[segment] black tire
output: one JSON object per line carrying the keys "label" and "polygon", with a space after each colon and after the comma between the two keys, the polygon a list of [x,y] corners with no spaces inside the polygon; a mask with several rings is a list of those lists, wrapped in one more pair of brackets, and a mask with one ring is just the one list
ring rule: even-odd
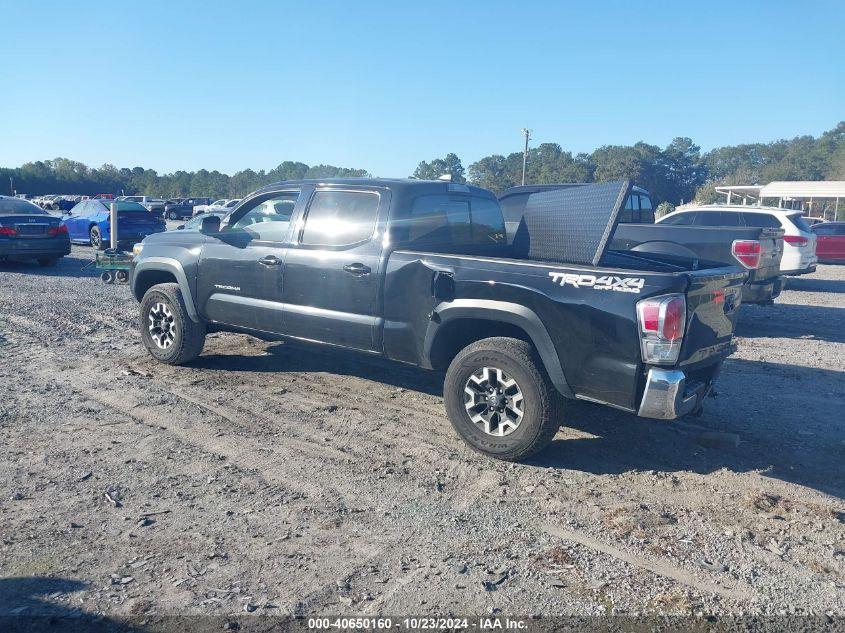
{"label": "black tire", "polygon": [[97,226],[92,226],[89,231],[89,240],[92,247],[97,250],[101,251],[105,249],[105,245],[102,236],[101,232]]}
{"label": "black tire", "polygon": [[40,258],[37,260],[39,265],[43,267],[52,267],[56,265],[58,261],[58,258],[50,257]]}
{"label": "black tire", "polygon": [[168,215],[169,219],[172,220],[178,220],[179,218],[179,214],[174,211],[170,211]]}
{"label": "black tire", "polygon": [[[533,346],[529,343],[514,338],[496,337],[480,340],[466,347],[454,358],[447,371],[444,384],[444,400],[448,416],[454,428],[469,446],[477,451],[494,458],[511,461],[522,460],[544,449],[550,443],[560,427],[560,397],[551,383]],[[465,405],[465,389],[471,376],[485,367],[497,368],[516,381],[523,398],[523,417],[516,428],[504,436],[489,435],[483,428],[472,421]]]}
{"label": "black tire", "polygon": [[[140,305],[140,320],[142,340],[150,355],[157,360],[166,364],[179,365],[187,363],[199,356],[204,345],[206,334],[206,324],[193,321],[188,314],[183,296],[177,283],[165,283],[153,286],[145,294]],[[167,306],[172,317],[173,328],[172,333],[172,342],[164,347],[153,339],[153,334],[150,330],[150,313],[160,304]]]}

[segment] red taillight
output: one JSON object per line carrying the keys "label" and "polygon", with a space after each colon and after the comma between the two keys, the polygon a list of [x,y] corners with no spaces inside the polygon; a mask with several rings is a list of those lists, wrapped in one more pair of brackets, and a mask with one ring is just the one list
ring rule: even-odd
{"label": "red taillight", "polygon": [[662,319],[662,329],[661,334],[664,339],[670,341],[675,341],[683,337],[685,322],[685,301],[680,298],[673,298],[665,305],[665,313]]}
{"label": "red taillight", "polygon": [[641,348],[643,361],[647,363],[671,364],[676,362],[679,354],[685,329],[686,315],[686,302],[683,294],[656,297],[642,300],[637,303],[637,312],[641,338]]}
{"label": "red taillight", "polygon": [[17,235],[17,231],[13,228],[0,226],[0,236],[12,237]]}
{"label": "red taillight", "polygon": [[732,245],[732,252],[735,258],[745,267],[749,269],[755,269],[759,266],[761,258],[761,245],[759,241],[755,240],[735,240]]}
{"label": "red taillight", "polygon": [[60,225],[55,227],[50,227],[47,232],[49,236],[56,236],[69,233],[65,225]]}
{"label": "red taillight", "polygon": [[783,236],[784,242],[785,242],[793,246],[800,247],[806,246],[809,240],[802,236],[788,235]]}
{"label": "red taillight", "polygon": [[657,333],[659,328],[659,317],[660,305],[657,303],[647,303],[642,306],[641,311],[642,327],[644,331],[649,332]]}

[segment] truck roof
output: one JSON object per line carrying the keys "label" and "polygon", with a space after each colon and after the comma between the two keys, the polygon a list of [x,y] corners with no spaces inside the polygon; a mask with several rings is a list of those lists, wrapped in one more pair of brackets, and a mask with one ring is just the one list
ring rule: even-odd
{"label": "truck roof", "polygon": [[494,194],[489,190],[471,185],[435,180],[426,180],[406,178],[316,178],[308,179],[282,181],[267,185],[256,191],[255,194],[271,192],[285,187],[305,185],[351,185],[377,187],[390,189],[402,195],[407,195],[417,191],[431,193],[468,193],[495,198]]}

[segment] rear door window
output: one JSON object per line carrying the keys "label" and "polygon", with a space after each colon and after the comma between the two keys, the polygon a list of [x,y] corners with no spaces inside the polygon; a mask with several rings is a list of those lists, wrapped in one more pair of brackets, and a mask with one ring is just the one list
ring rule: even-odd
{"label": "rear door window", "polygon": [[711,211],[709,212],[703,212],[699,213],[699,218],[698,225],[701,226],[725,227],[736,226],[740,226],[740,217],[738,213],[722,212],[717,212]]}
{"label": "rear door window", "polygon": [[[816,225],[812,227],[812,231],[817,235],[832,235],[836,234],[836,227],[833,225]],[[845,229],[845,225],[841,228]]]}
{"label": "rear door window", "polygon": [[436,247],[502,244],[506,242],[504,219],[501,208],[496,200],[487,198],[443,195],[422,195],[414,200],[407,222],[407,243],[411,245]]}
{"label": "rear door window", "polygon": [[758,228],[781,228],[781,222],[773,215],[765,213],[752,213],[744,212],[742,215],[746,226]]}
{"label": "rear door window", "polygon": [[663,224],[682,226],[689,226],[695,224],[698,214],[690,212],[692,213],[681,213],[665,219],[659,223]]}
{"label": "rear door window", "polygon": [[376,192],[354,191],[319,190],[313,194],[307,213],[301,239],[301,244],[333,246],[353,245],[370,239],[373,234],[377,217],[380,197]]}

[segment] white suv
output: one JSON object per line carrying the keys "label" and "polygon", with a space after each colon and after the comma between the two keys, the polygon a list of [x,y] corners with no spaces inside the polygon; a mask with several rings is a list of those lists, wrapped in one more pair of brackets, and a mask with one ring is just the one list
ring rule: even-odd
{"label": "white suv", "polygon": [[818,259],[816,255],[816,237],[799,211],[771,207],[735,205],[703,205],[689,207],[662,217],[657,222],[677,223],[677,219],[671,222],[669,218],[679,218],[679,216],[692,216],[684,224],[692,226],[713,226],[712,219],[718,217],[721,226],[740,226],[760,228],[784,228],[784,250],[780,266],[781,274],[797,275],[815,272]]}
{"label": "white suv", "polygon": [[240,202],[240,199],[220,199],[208,205],[198,205],[193,208],[193,217],[204,213],[221,213],[230,211],[233,208]]}

